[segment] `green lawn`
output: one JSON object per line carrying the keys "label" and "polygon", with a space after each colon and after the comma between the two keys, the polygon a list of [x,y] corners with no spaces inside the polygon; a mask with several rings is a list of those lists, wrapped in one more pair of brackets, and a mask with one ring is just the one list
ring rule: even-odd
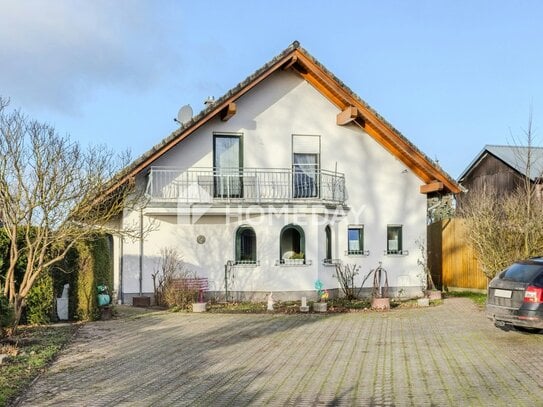
{"label": "green lawn", "polygon": [[28,385],[54,358],[64,345],[68,343],[77,329],[78,325],[63,324],[58,325],[23,327],[19,328],[18,334],[9,339],[5,338],[0,340],[0,354],[9,354],[8,358],[5,358],[0,366],[0,407],[15,399]]}

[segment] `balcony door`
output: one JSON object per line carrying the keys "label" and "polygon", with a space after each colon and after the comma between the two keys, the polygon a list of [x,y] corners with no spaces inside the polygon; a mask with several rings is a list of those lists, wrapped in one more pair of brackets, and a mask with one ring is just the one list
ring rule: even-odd
{"label": "balcony door", "polygon": [[293,198],[313,198],[319,196],[319,187],[320,181],[319,177],[320,157],[320,137],[308,135],[293,135]]}
{"label": "balcony door", "polygon": [[294,179],[293,192],[294,198],[309,198],[318,196],[318,154],[300,154],[294,153],[293,159],[294,175]]}
{"label": "balcony door", "polygon": [[230,135],[214,134],[214,196],[220,198],[233,198],[242,196],[242,147],[240,135]]}

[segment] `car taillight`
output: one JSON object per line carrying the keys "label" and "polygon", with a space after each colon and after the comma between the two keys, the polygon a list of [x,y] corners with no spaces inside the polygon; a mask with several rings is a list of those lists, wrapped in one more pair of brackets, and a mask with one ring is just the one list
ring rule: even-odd
{"label": "car taillight", "polygon": [[525,291],[524,300],[524,302],[529,303],[539,303],[543,302],[543,288],[540,288],[532,286],[528,286]]}

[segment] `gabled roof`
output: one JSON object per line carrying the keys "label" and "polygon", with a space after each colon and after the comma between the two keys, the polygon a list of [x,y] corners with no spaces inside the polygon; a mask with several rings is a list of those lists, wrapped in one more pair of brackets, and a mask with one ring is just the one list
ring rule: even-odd
{"label": "gabled roof", "polygon": [[370,135],[386,149],[400,160],[418,176],[427,185],[421,186],[421,192],[439,191],[456,193],[460,192],[459,184],[434,162],[425,155],[397,130],[314,58],[296,41],[290,46],[243,81],[230,90],[219,99],[172,133],[161,142],[144,154],[123,171],[120,182],[125,182],[147,168],[154,161],[166,152],[174,147],[193,132],[212,119],[228,110],[229,106],[261,82],[278,70],[291,69],[302,77],[338,107],[338,112],[344,112],[347,117],[345,123],[352,121],[357,123]]}
{"label": "gabled roof", "polygon": [[529,177],[531,181],[535,181],[543,175],[543,147],[538,147],[495,145],[486,145],[482,150],[461,174],[458,179],[460,183],[468,176],[470,172],[476,168],[482,160],[489,154],[500,160],[521,175],[526,174],[526,166],[528,162],[528,153],[531,153],[530,162],[531,163]]}

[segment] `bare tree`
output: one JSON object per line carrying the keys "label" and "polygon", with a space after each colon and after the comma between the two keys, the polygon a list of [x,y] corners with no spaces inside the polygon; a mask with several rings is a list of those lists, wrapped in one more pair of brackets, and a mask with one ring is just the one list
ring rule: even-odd
{"label": "bare tree", "polygon": [[[542,163],[537,163],[537,157],[534,153],[534,144],[535,140],[534,133],[532,126],[532,108],[530,108],[528,124],[527,129],[523,131],[526,144],[526,153],[525,155],[517,148],[515,152],[517,160],[523,164],[524,168],[524,176],[517,190],[513,196],[519,204],[509,208],[511,215],[516,219],[522,235],[523,249],[523,257],[529,257],[534,254],[540,254],[543,242],[539,242],[543,235],[543,219],[541,218],[542,210],[542,202],[538,193],[542,176]],[[534,249],[540,252],[533,253]],[[513,140],[517,139],[512,136]]]}
{"label": "bare tree", "polygon": [[534,134],[530,115],[528,126],[524,133],[525,147],[514,147],[516,154],[516,158],[522,165],[524,172],[516,189],[509,193],[497,191],[491,187],[486,187],[481,190],[471,192],[467,199],[463,201],[460,212],[467,224],[467,239],[474,248],[483,271],[487,278],[492,278],[515,260],[540,255],[543,251],[543,203],[539,194],[541,174],[535,174],[542,165],[537,165],[534,150]]}
{"label": "bare tree", "polygon": [[[104,147],[93,147],[86,150],[67,136],[60,136],[53,127],[30,119],[17,110],[8,112],[8,100],[0,98],[0,217],[1,225],[9,239],[9,256],[3,291],[15,311],[14,329],[18,325],[28,292],[40,274],[62,259],[76,242],[90,238],[97,233],[120,233],[116,225],[124,206],[137,203],[141,196],[135,190],[133,183],[126,183],[115,189],[111,188],[118,172],[126,163]],[[17,280],[15,273],[16,264],[24,256],[26,260],[26,270]],[[136,229],[126,229],[123,233],[136,233]],[[17,234],[23,235],[23,243],[18,242]],[[101,194],[106,190],[114,193]]]}

